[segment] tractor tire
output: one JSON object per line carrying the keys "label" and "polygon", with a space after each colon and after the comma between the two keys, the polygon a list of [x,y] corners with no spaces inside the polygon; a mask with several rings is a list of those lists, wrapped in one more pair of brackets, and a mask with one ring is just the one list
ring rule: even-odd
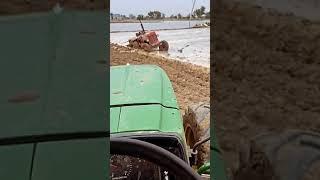
{"label": "tractor tire", "polygon": [[132,48],[139,48],[139,45],[137,41],[129,41],[129,42],[128,46]]}
{"label": "tractor tire", "polygon": [[[192,149],[196,142],[197,142],[209,136],[210,136],[210,104],[208,103],[200,103],[188,107],[187,111],[186,112],[183,117],[183,123],[187,144],[191,149]],[[205,162],[210,160],[210,140],[198,147],[197,161],[196,166],[198,167],[205,163]]]}
{"label": "tractor tire", "polygon": [[139,46],[139,43],[137,41],[133,41],[135,42],[132,42],[132,46],[133,48],[137,48],[138,50]]}
{"label": "tractor tire", "polygon": [[258,136],[241,148],[239,156],[239,165],[233,175],[233,180],[261,179],[259,180],[303,180],[320,179],[320,134],[316,133],[297,130],[289,130],[281,133],[269,133]]}
{"label": "tractor tire", "polygon": [[168,51],[169,47],[169,46],[168,42],[163,40],[162,42],[161,40],[159,47],[159,51]]}
{"label": "tractor tire", "polygon": [[147,43],[143,43],[141,46],[141,48],[148,52],[151,52],[152,50],[152,46],[151,45]]}

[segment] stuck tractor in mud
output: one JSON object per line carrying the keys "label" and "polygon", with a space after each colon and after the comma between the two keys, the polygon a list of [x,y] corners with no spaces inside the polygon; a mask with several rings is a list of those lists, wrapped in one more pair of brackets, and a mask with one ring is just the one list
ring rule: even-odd
{"label": "stuck tractor in mud", "polygon": [[137,33],[136,32],[136,37],[129,39],[129,45],[127,46],[139,49],[142,49],[148,52],[150,52],[158,48],[159,51],[168,51],[169,47],[169,46],[168,42],[164,40],[160,41],[159,42],[158,35],[155,31],[145,31],[145,30],[142,23],[140,19],[139,19],[142,30]]}

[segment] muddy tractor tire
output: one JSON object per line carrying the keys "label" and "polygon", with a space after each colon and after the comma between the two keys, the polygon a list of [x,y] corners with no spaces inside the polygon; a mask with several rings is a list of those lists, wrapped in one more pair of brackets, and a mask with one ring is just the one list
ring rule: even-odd
{"label": "muddy tractor tire", "polygon": [[141,43],[141,48],[146,51],[149,52],[151,52],[153,48],[152,47],[151,45],[147,43],[143,43],[142,45]]}
{"label": "muddy tractor tire", "polygon": [[133,41],[135,42],[132,42],[132,47],[135,48],[139,48],[139,43],[137,41]]}
{"label": "muddy tractor tire", "polygon": [[320,134],[297,130],[290,130],[280,133],[268,133],[258,136],[244,144],[240,149],[239,156],[239,163],[233,175],[233,180],[245,180],[249,179],[272,180],[303,180],[320,179]]}
{"label": "muddy tractor tire", "polygon": [[159,51],[168,51],[169,47],[169,46],[168,42],[163,40],[163,41],[160,42],[159,47]]}
{"label": "muddy tractor tire", "polygon": [[139,43],[138,42],[134,40],[135,41],[129,41],[129,45],[127,46],[134,48],[139,48]]}
{"label": "muddy tractor tire", "polygon": [[[200,103],[188,107],[187,111],[186,112],[183,117],[183,123],[187,144],[188,146],[192,149],[196,142],[197,142],[209,136],[210,134],[210,104],[208,103]],[[197,161],[196,166],[199,166],[198,167],[204,163],[210,160],[210,141],[208,141],[199,147],[198,148]]]}

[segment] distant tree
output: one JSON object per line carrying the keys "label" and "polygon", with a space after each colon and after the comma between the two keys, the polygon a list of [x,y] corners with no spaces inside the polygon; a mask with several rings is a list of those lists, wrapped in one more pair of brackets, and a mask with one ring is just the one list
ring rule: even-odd
{"label": "distant tree", "polygon": [[162,20],[163,19],[167,18],[166,17],[166,16],[163,12],[161,15]]}
{"label": "distant tree", "polygon": [[194,16],[199,18],[203,15],[205,14],[205,8],[206,7],[202,6],[200,8],[195,10],[193,14]]}
{"label": "distant tree", "polygon": [[183,16],[179,13],[177,16],[178,19],[181,19],[182,17]]}
{"label": "distant tree", "polygon": [[132,19],[136,19],[136,16],[132,15],[134,14],[129,14],[129,18]]}
{"label": "distant tree", "polygon": [[151,12],[148,12],[147,16],[150,18],[154,18],[155,16],[155,15],[154,11],[149,11]]}
{"label": "distant tree", "polygon": [[200,9],[201,15],[205,14],[205,9],[207,9],[203,6],[201,6]]}
{"label": "distant tree", "polygon": [[119,16],[123,19],[127,19],[129,18],[125,15],[121,15]]}
{"label": "distant tree", "polygon": [[154,11],[155,17],[157,19],[161,19],[162,15],[162,13],[158,11]]}
{"label": "distant tree", "polygon": [[147,18],[154,19],[161,19],[163,14],[164,13],[162,13],[158,11],[151,11],[149,12],[148,12],[147,16],[149,17]]}
{"label": "distant tree", "polygon": [[171,14],[170,19],[177,19],[177,15],[172,15]]}
{"label": "distant tree", "polygon": [[112,13],[110,13],[110,16],[113,21],[114,18],[114,14]]}
{"label": "distant tree", "polygon": [[[183,18],[188,19],[190,18],[190,12],[188,15]],[[195,13],[191,14],[192,19],[193,18],[197,17],[196,16]]]}
{"label": "distant tree", "polygon": [[198,9],[196,9],[193,14],[193,16],[200,17],[201,15],[200,10]]}
{"label": "distant tree", "polygon": [[137,16],[137,19],[139,19],[143,20],[144,19],[144,15],[140,14]]}

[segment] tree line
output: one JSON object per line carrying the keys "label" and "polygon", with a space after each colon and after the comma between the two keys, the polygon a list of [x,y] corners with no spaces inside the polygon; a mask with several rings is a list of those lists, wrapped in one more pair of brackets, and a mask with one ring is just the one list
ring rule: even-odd
{"label": "tree line", "polygon": [[[129,16],[117,14],[110,13],[110,17],[112,20],[117,19],[133,19],[150,20],[171,19],[189,19],[190,15],[191,14],[184,16],[179,13],[177,14],[173,14],[169,16],[167,16],[163,13],[159,11],[155,10],[156,11],[151,11],[149,12],[145,15],[141,14],[137,15],[129,14]],[[210,11],[208,12],[206,12],[206,8],[203,6],[202,5],[199,9],[195,9],[192,14],[192,18],[198,18],[196,19],[205,18],[210,18]]]}

